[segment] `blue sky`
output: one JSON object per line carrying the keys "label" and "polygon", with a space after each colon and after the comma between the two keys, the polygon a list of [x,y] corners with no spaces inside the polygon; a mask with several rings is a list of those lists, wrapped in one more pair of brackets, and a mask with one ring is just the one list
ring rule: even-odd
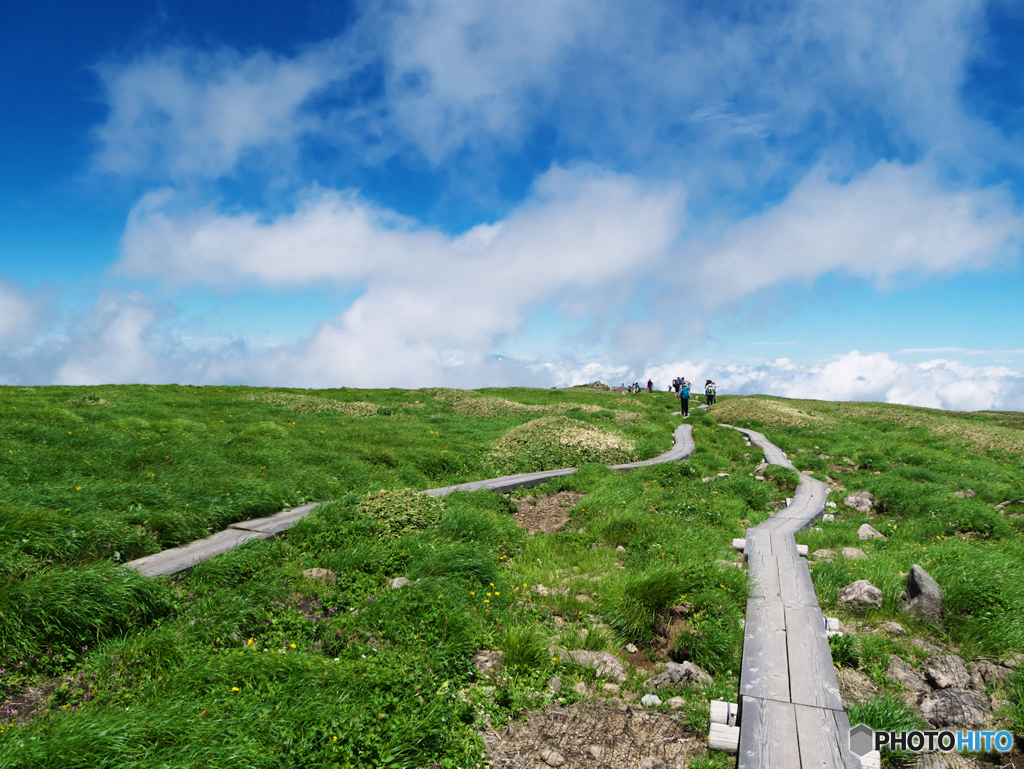
{"label": "blue sky", "polygon": [[892,401],[955,409],[1024,408],[1024,273],[1023,10],[1012,2],[719,3],[450,0],[446,2],[256,3],[112,2],[95,7],[58,1],[0,6],[0,384],[175,382],[302,386],[565,385],[583,382],[715,378],[721,391]]}

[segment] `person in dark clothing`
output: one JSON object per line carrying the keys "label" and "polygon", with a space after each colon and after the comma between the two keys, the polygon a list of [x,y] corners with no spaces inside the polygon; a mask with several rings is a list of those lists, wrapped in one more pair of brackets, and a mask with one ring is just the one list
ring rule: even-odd
{"label": "person in dark clothing", "polygon": [[647,392],[649,393],[653,393],[653,381],[649,378],[647,385]]}
{"label": "person in dark clothing", "polygon": [[681,412],[683,417],[688,417],[689,402],[690,394],[690,383],[683,380],[679,392],[679,397],[681,404]]}
{"label": "person in dark clothing", "polygon": [[675,378],[672,383],[674,389],[677,397],[680,390],[681,380],[680,378]]}

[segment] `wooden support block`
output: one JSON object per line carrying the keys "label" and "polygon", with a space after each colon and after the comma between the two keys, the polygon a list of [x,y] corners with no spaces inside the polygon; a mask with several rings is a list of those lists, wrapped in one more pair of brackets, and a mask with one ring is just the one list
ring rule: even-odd
{"label": "wooden support block", "polygon": [[871,751],[860,758],[861,769],[881,769],[881,759],[879,751]]}
{"label": "wooden support block", "polygon": [[733,539],[731,544],[733,548],[741,552],[745,549],[746,545],[746,538],[737,538]]}
{"label": "wooden support block", "polygon": [[730,726],[725,724],[711,723],[709,737],[709,747],[712,749],[723,750],[730,753],[737,753],[740,737],[740,728],[735,726]]}
{"label": "wooden support block", "polygon": [[737,726],[738,706],[736,703],[729,703],[721,701],[712,700],[710,704],[710,722],[732,726]]}
{"label": "wooden support block", "polygon": [[797,544],[797,549],[798,555],[802,557],[807,558],[809,553],[809,547],[806,545]]}

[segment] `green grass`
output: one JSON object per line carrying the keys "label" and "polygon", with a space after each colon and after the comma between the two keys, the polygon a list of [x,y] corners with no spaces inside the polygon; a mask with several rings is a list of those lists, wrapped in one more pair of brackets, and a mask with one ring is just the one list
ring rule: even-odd
{"label": "green grass", "polygon": [[[581,648],[617,652],[628,639],[643,645],[661,630],[666,608],[685,600],[695,607],[670,652],[675,659],[692,659],[715,677],[712,687],[674,689],[688,704],[677,716],[693,728],[705,728],[709,699],[735,699],[746,572],[717,562],[736,558],[728,542],[768,517],[768,503],[793,495],[795,474],[772,468],[763,483],[750,477],[762,453],[714,421],[724,406],[763,416],[763,399],[725,399],[709,413],[692,412],[696,450],[691,460],[616,474],[600,464],[619,460],[623,440],[642,459],[670,449],[676,402],[667,392],[629,396],[578,389],[320,391],[136,386],[88,388],[0,388],[3,434],[0,455],[0,702],[36,686],[47,687],[35,717],[0,712],[0,767],[327,766],[482,766],[484,717],[497,727],[555,699],[546,682],[557,674],[570,704],[573,680],[592,681],[593,673],[558,655],[557,649]],[[819,477],[846,456],[858,469],[840,474],[848,492],[870,489],[879,499],[885,540],[859,544],[854,531],[867,518],[848,511],[819,531],[800,535],[813,549],[854,544],[869,552],[868,561],[815,564],[812,576],[827,614],[839,586],[867,577],[886,592],[884,607],[866,620],[897,619],[917,635],[997,658],[1024,649],[1023,577],[1017,520],[994,512],[991,503],[1023,498],[1021,457],[1004,446],[1018,422],[1007,413],[984,420],[941,415],[906,425],[876,405],[822,404],[801,401],[794,424],[729,418],[758,428]],[[582,492],[562,533],[529,536],[512,521],[513,501],[486,491],[432,499],[413,491],[485,478],[511,468],[510,433],[531,467],[594,461],[529,493]],[[249,519],[313,500],[327,501],[277,540],[253,542],[171,579],[145,580],[119,564]],[[916,561],[930,571],[948,593],[943,628],[907,620],[895,603],[906,571]],[[856,641],[860,668],[878,681],[890,654],[915,655],[908,642],[863,634]],[[613,436],[606,454],[568,455],[534,430],[538,421],[578,436]],[[502,649],[508,663],[496,680],[478,679],[471,657],[479,649]],[[335,585],[305,578],[302,572],[315,566],[335,572]],[[696,766],[726,766],[729,758],[695,755]],[[986,430],[1005,444],[977,451]],[[634,671],[624,688],[639,691],[644,675]],[[387,588],[398,575],[416,582],[394,591]],[[969,486],[978,496],[958,501],[951,493]],[[958,444],[947,426],[968,425]]]}

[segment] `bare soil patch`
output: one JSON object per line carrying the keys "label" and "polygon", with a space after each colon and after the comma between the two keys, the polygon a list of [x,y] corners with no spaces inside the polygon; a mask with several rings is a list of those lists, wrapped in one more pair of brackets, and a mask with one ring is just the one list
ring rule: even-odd
{"label": "bare soil patch", "polygon": [[[667,715],[599,702],[590,702],[566,707],[554,707],[532,713],[523,721],[514,723],[497,732],[483,735],[493,769],[512,769],[559,766],[563,769],[618,769],[622,767],[637,767],[644,758],[660,758],[668,769],[683,769],[688,758],[703,755],[706,751],[705,742],[684,725]],[[557,753],[563,760],[560,764],[551,752]]]}
{"label": "bare soil patch", "polygon": [[554,533],[562,530],[570,519],[569,510],[586,495],[574,492],[562,491],[551,495],[533,496],[514,501],[517,509],[512,517],[518,525],[527,529],[532,534],[537,532]]}

